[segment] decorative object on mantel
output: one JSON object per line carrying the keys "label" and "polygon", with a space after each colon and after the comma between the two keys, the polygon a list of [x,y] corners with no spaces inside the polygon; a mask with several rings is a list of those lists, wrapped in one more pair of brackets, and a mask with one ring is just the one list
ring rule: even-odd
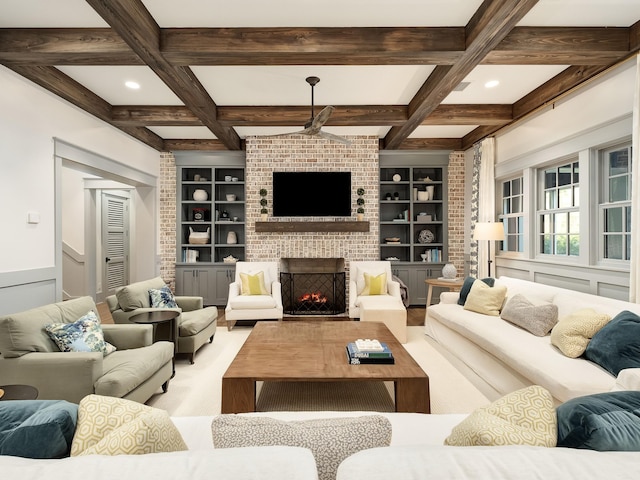
{"label": "decorative object on mantel", "polygon": [[451,263],[447,263],[443,268],[442,270],[442,274],[443,278],[448,280],[451,279],[451,280],[456,279],[457,275],[457,270],[455,266]]}
{"label": "decorative object on mantel", "polygon": [[194,231],[192,227],[189,227],[190,232],[189,239],[189,244],[205,244],[209,243],[210,233],[210,228],[207,228],[207,230],[202,232]]}
{"label": "decorative object on mantel", "polygon": [[207,201],[208,197],[208,193],[203,189],[196,189],[193,193],[192,198],[196,201],[202,202]]}
{"label": "decorative object on mantel", "polygon": [[365,193],[365,192],[364,188],[359,187],[356,192],[358,196],[357,203],[358,206],[357,211],[357,220],[359,221],[363,221],[364,217],[364,210],[363,206],[365,203],[365,201],[363,197]]}
{"label": "decorative object on mantel", "polygon": [[227,244],[237,244],[238,242],[237,235],[235,231],[229,231],[227,235]]}
{"label": "decorative object on mantel", "polygon": [[260,212],[262,221],[266,221],[268,212],[267,208],[267,198],[266,200],[267,190],[263,188],[261,189],[260,189],[259,193],[261,197],[260,202],[261,208]]}
{"label": "decorative object on mantel", "polygon": [[223,263],[236,263],[238,260],[238,258],[237,258],[232,255],[228,255],[228,256],[223,258]]}
{"label": "decorative object on mantel", "polygon": [[435,235],[430,230],[426,229],[419,231],[418,240],[418,242],[422,244],[431,243],[435,239]]}

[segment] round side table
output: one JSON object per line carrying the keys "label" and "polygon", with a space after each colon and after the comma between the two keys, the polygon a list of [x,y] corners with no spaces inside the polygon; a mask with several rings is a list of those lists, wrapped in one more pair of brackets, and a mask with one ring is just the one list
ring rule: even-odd
{"label": "round side table", "polygon": [[428,291],[427,295],[426,308],[428,308],[431,303],[433,287],[437,287],[448,288],[449,291],[459,291],[464,283],[464,279],[448,280],[444,280],[436,278],[429,278],[424,280],[428,287]]}
{"label": "round side table", "polygon": [[[129,320],[134,323],[141,324],[150,324],[155,326],[160,324],[167,323],[169,324],[169,331],[168,340],[174,343],[174,353],[173,360],[174,368],[173,375],[175,375],[175,355],[177,350],[176,327],[175,321],[180,316],[180,312],[173,310],[155,310],[155,311],[139,313],[131,316]],[[154,342],[158,341],[154,327]]]}
{"label": "round side table", "polygon": [[37,399],[39,393],[36,387],[28,385],[23,385],[17,384],[15,385],[0,385],[0,389],[3,393],[0,397],[0,401],[11,400],[33,400]]}

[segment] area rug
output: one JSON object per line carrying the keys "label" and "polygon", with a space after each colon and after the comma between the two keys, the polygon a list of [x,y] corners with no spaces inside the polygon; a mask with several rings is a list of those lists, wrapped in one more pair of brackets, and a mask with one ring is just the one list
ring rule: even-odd
{"label": "area rug", "polygon": [[390,412],[395,411],[395,405],[388,388],[393,388],[393,382],[262,382],[255,409],[260,412],[279,411],[365,411]]}

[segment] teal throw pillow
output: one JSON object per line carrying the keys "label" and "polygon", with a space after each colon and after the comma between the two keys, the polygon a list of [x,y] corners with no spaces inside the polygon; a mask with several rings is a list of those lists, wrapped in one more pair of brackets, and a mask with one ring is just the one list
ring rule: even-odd
{"label": "teal throw pillow", "polygon": [[623,369],[640,367],[640,316],[632,312],[626,310],[621,312],[595,334],[589,342],[584,353],[585,358],[597,364],[615,376]]}
{"label": "teal throw pillow", "polygon": [[177,308],[178,306],[175,300],[173,293],[169,287],[166,285],[159,289],[149,289],[150,302],[152,308]]}
{"label": "teal throw pillow", "polygon": [[115,351],[116,347],[105,341],[101,325],[98,316],[92,310],[75,322],[74,323],[55,323],[46,325],[44,329],[62,352],[102,352],[105,356]]}
{"label": "teal throw pillow", "polygon": [[[464,281],[459,294],[458,305],[464,305],[476,278],[469,276]],[[481,280],[490,287],[493,287],[495,283],[495,279],[490,277],[482,279]]]}
{"label": "teal throw pillow", "polygon": [[556,411],[558,423],[558,437],[557,446],[602,451],[640,451],[640,391],[616,391],[579,397],[568,401],[557,407]]}
{"label": "teal throw pillow", "polygon": [[45,459],[61,458],[69,455],[71,446],[77,423],[78,405],[62,400],[9,400],[0,402],[0,454],[30,458]]}

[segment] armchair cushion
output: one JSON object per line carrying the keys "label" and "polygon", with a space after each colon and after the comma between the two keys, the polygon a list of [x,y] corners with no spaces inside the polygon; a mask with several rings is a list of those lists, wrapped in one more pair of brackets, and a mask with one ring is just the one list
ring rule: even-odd
{"label": "armchair cushion", "polygon": [[73,438],[76,428],[78,409],[78,405],[62,400],[16,400],[0,402],[0,455],[9,455],[30,458],[60,458],[69,455]]}
{"label": "armchair cushion", "polygon": [[153,288],[149,290],[150,302],[152,308],[177,308],[178,306],[172,291],[167,285],[165,285],[158,289]]}
{"label": "armchair cushion", "polygon": [[265,288],[264,272],[260,271],[253,275],[245,273],[240,273],[241,285],[241,295],[269,295],[269,291]]}
{"label": "armchair cushion", "polygon": [[253,295],[247,296],[239,295],[241,296],[236,296],[229,299],[229,304],[232,309],[267,309],[276,307],[276,300],[270,295]]}
{"label": "armchair cushion", "polygon": [[109,343],[105,342],[103,332],[98,318],[94,311],[90,311],[74,323],[53,323],[45,326],[45,332],[51,337],[62,352],[101,352],[104,356],[116,351],[116,347]]}
{"label": "armchair cushion", "polygon": [[216,307],[209,307],[201,309],[182,313],[179,328],[179,337],[188,337],[199,333],[217,319],[218,312]]}
{"label": "armchair cushion", "polygon": [[116,290],[116,298],[121,309],[126,312],[140,308],[149,308],[151,305],[149,293],[149,289],[159,289],[166,285],[160,276],[152,279],[131,284]]}
{"label": "armchair cushion", "polygon": [[382,273],[378,275],[374,276],[369,274],[365,272],[363,275],[365,285],[363,289],[358,295],[387,295],[387,277],[386,273]]}

